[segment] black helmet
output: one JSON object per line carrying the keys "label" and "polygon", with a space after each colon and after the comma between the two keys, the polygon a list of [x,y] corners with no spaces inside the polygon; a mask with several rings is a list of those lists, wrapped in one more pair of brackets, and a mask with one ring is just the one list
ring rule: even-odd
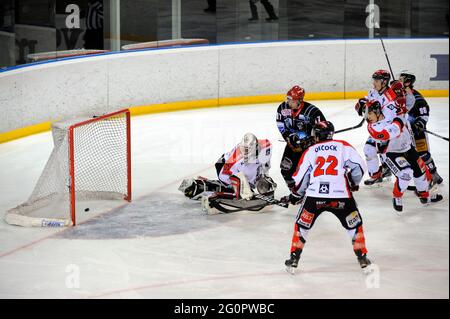
{"label": "black helmet", "polygon": [[399,76],[403,78],[403,83],[409,83],[409,85],[406,85],[404,86],[413,87],[414,83],[415,83],[416,79],[415,75],[414,75],[410,73],[402,72]]}
{"label": "black helmet", "polygon": [[367,110],[368,114],[370,112],[374,112],[378,117],[382,112],[382,107],[379,101],[375,100],[369,100],[371,101],[367,101],[365,105],[366,105]]}
{"label": "black helmet", "polygon": [[331,140],[333,137],[335,129],[334,130],[334,125],[329,121],[322,121],[315,123],[313,128],[312,131],[312,135],[317,139],[320,141],[327,140]]}

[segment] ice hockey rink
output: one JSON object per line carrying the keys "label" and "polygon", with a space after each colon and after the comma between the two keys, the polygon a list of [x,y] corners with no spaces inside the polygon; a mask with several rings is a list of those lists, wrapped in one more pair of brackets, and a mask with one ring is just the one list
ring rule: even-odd
{"label": "ice hockey rink", "polygon": [[[288,193],[279,170],[280,159],[285,146],[275,124],[276,103],[203,109],[132,117],[132,143],[133,203],[118,202],[114,208],[92,209],[78,212],[81,223],[75,227],[60,229],[23,228],[8,225],[3,220],[5,211],[25,201],[31,193],[51,151],[52,139],[50,131],[0,145],[0,298],[449,298],[449,222],[448,218],[449,144],[443,140],[430,135],[431,152],[444,182],[439,188],[444,197],[444,201],[428,206],[422,206],[412,191],[405,195],[404,210],[401,215],[394,213],[391,202],[392,187],[388,182],[382,187],[370,188],[363,185],[355,195],[364,221],[368,256],[375,264],[370,275],[364,275],[359,267],[346,232],[334,216],[326,213],[319,218],[308,238],[297,273],[293,276],[285,271],[284,261],[288,256],[297,207],[282,208],[275,206],[263,213],[246,212],[208,216],[202,213],[200,203],[186,199],[177,189],[183,178],[201,176],[215,178],[214,164],[221,154],[235,146],[246,132],[253,132],[257,137],[271,139],[274,148],[271,175],[278,184],[276,198]],[[354,100],[338,101],[313,101],[337,129],[355,125],[360,121],[353,108]],[[449,102],[447,98],[429,98],[431,113],[428,130],[448,137]],[[361,153],[368,134],[364,127],[339,134],[334,138],[347,140]]]}

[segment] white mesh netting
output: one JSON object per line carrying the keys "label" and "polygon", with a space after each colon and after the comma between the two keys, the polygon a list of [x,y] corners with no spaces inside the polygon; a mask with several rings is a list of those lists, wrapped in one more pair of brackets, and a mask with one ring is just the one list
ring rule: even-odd
{"label": "white mesh netting", "polygon": [[[78,125],[93,118],[80,118],[63,121],[52,124],[52,131],[54,147],[42,173],[31,195],[27,201],[7,212],[5,219],[9,224],[24,226],[65,226],[72,225],[74,219],[71,214],[71,186],[70,163],[72,157],[74,162],[75,215],[77,211],[77,205],[79,201],[88,201],[129,199],[131,195],[128,189],[129,175],[128,148],[127,117],[128,111],[123,111],[111,116],[102,116],[86,124]],[[73,156],[70,151],[69,130],[73,125]]]}

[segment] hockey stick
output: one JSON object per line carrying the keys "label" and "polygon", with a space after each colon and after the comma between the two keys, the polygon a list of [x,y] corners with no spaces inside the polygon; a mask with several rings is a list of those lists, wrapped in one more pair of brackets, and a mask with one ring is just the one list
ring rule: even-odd
{"label": "hockey stick", "polygon": [[445,141],[449,141],[449,138],[445,137],[442,136],[436,133],[429,131],[425,129],[423,131],[430,134],[442,139],[447,140]]}
{"label": "hockey stick", "polygon": [[393,73],[389,58],[388,57],[387,52],[385,47],[384,42],[381,36],[380,37],[381,43],[383,48],[386,59],[392,76],[393,80],[395,81],[394,73]]}
{"label": "hockey stick", "polygon": [[358,128],[362,126],[365,120],[365,118],[363,118],[360,123],[354,126],[347,128],[335,131],[334,135],[335,134],[351,130]]}
{"label": "hockey stick", "polygon": [[355,129],[361,127],[366,119],[367,119],[368,114],[368,110],[369,109],[365,108],[365,113],[364,111],[363,120],[362,118],[361,122],[354,126],[347,128],[335,131],[334,134],[343,132]]}
{"label": "hockey stick", "polygon": [[[390,61],[387,54],[383,40],[380,35],[380,38],[385,55],[388,65],[394,81],[395,81],[394,73],[393,72],[391,66]],[[444,137],[438,134],[432,132],[425,129],[424,128],[424,132],[426,132],[430,134],[445,140],[448,141],[449,141],[449,138]]]}
{"label": "hockey stick", "polygon": [[[366,119],[365,116],[357,125],[343,129],[338,130],[333,133],[335,134],[340,133],[351,130],[361,127]],[[277,141],[286,143],[286,141],[284,140],[280,139]]]}
{"label": "hockey stick", "polygon": [[[351,130],[358,128],[362,126],[367,117],[367,108],[364,116],[360,123],[354,126],[347,128],[335,131],[335,134]],[[383,40],[380,35],[380,37],[381,43],[383,48],[386,59],[391,73],[393,78],[393,80],[395,80],[389,58],[388,57],[387,53]]]}
{"label": "hockey stick", "polygon": [[253,197],[264,201],[270,204],[276,205],[284,208],[288,208],[289,207],[289,203],[284,203],[279,200],[276,199],[271,197],[259,194],[255,194]]}

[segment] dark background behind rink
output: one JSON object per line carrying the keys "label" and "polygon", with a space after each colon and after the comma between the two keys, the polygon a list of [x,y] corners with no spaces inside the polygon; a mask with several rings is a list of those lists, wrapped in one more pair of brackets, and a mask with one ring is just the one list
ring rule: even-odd
{"label": "dark background behind rink", "polygon": [[[369,31],[366,26],[368,0],[271,0],[279,19],[269,22],[264,19],[268,16],[261,2],[257,2],[259,21],[248,21],[251,16],[249,2],[245,0],[218,0],[216,12],[204,11],[208,6],[207,0],[181,0],[181,38],[205,38],[212,44],[219,44],[237,42],[250,42],[313,39],[349,39],[369,37]],[[84,48],[111,50],[110,31],[110,0],[0,0],[0,68],[29,62],[28,54]],[[449,21],[449,5],[447,0],[400,0],[396,1],[376,0],[375,4],[380,7],[380,29],[375,29],[374,35],[388,38],[431,37],[448,37]],[[172,0],[120,0],[121,45],[143,42],[172,39]],[[80,28],[74,29],[67,28],[66,21],[67,16],[66,9],[69,4],[76,4],[80,10]],[[100,3],[103,13],[101,20],[92,30],[87,27],[88,6],[99,7]]]}

